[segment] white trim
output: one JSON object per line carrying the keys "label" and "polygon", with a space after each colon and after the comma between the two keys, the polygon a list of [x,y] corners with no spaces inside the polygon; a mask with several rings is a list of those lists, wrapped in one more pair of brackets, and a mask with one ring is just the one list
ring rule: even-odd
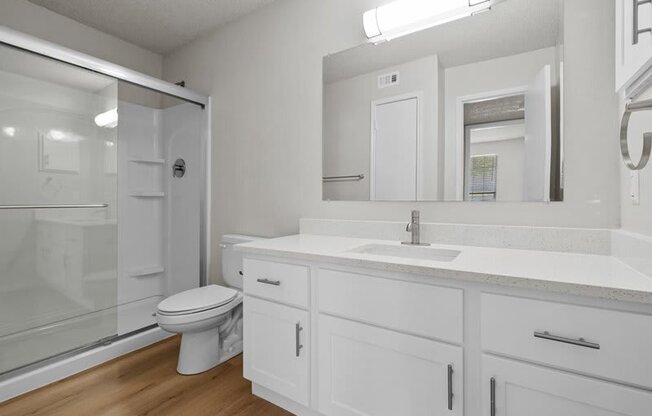
{"label": "white trim", "polygon": [[464,201],[465,153],[465,136],[464,113],[464,104],[482,101],[492,99],[497,99],[525,93],[528,89],[528,86],[520,86],[516,87],[496,90],[456,97],[456,117],[455,121],[456,135],[455,149],[456,169],[455,179],[456,193],[455,199],[458,201]]}
{"label": "white trim", "polygon": [[369,177],[370,187],[370,200],[375,202],[375,157],[376,123],[376,108],[381,105],[413,99],[417,100],[417,146],[416,175],[416,200],[423,200],[423,160],[422,162],[423,154],[423,133],[424,127],[422,122],[423,118],[423,91],[416,91],[395,96],[378,99],[371,102],[370,148],[370,173]]}
{"label": "white trim", "polygon": [[155,343],[174,335],[157,327],[152,329],[126,337],[106,346],[100,346],[65,359],[5,380],[0,381],[0,403],[4,401],[68,377],[128,353]]}
{"label": "white trim", "polygon": [[98,58],[56,44],[51,42],[16,31],[0,24],[0,43],[73,65],[96,72],[133,84],[157,91],[200,105],[204,107],[208,102],[208,97],[185,88]]}

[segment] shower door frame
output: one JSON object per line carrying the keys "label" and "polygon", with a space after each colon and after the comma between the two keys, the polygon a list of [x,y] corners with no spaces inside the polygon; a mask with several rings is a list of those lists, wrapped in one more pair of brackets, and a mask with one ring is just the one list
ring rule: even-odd
{"label": "shower door frame", "polygon": [[[200,169],[202,180],[200,195],[200,286],[206,285],[210,274],[210,240],[209,236],[211,199],[209,191],[211,166],[210,162],[211,146],[211,119],[210,115],[211,101],[210,97],[180,86],[54,43],[0,25],[0,44],[107,76],[111,78],[180,99],[197,105],[207,112],[205,132],[199,139],[202,156]],[[0,382],[0,389],[5,388],[12,391],[5,394],[0,390],[0,401],[84,370],[105,361],[129,350],[135,345],[146,345],[159,339],[159,335],[144,332],[149,328],[144,328],[140,331],[108,341],[116,344],[116,352],[107,352],[101,341],[96,344],[90,345],[37,362],[5,374],[9,376],[16,374],[15,380],[3,378]],[[96,358],[92,358],[87,354],[81,354],[80,362],[65,371],[60,367],[72,359],[71,355],[82,353],[100,345]],[[42,364],[52,366],[48,374],[39,373],[33,382],[27,382],[24,377],[33,370],[38,372]],[[140,340],[125,344],[122,340],[131,336]]]}
{"label": "shower door frame", "polygon": [[206,285],[210,274],[209,266],[210,262],[210,239],[208,233],[210,226],[210,210],[211,204],[209,190],[210,183],[211,123],[210,118],[210,97],[180,86],[86,54],[0,25],[0,44],[18,49],[108,76],[118,80],[190,102],[199,106],[209,114],[207,118],[206,135],[201,138],[202,158],[201,170],[203,181],[201,188],[200,203],[200,286]]}

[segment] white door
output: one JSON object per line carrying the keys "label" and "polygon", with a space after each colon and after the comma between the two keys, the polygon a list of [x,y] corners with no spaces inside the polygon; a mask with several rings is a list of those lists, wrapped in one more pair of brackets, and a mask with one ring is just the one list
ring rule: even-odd
{"label": "white door", "polygon": [[309,391],[309,343],[310,335],[308,323],[308,313],[305,311],[250,297],[245,297],[244,302],[244,377],[255,383],[274,391],[306,406],[308,405]]}
{"label": "white door", "polygon": [[371,200],[395,201],[400,200],[412,201],[417,199],[418,175],[418,97],[412,97],[400,100],[385,102],[378,102],[373,105],[372,114],[371,175],[371,188],[370,192]]}
{"label": "white door", "polygon": [[[484,355],[483,360],[483,416],[622,416],[649,416],[652,411],[652,393],[594,379],[500,358]],[[494,394],[495,400],[492,406],[492,377],[495,381]],[[491,414],[493,406],[496,412]]]}
{"label": "white door", "polygon": [[529,86],[525,94],[525,141],[524,164],[524,201],[550,201],[550,193],[551,152],[552,132],[551,91],[551,68],[547,64],[537,75]]}
{"label": "white door", "polygon": [[[462,348],[449,345],[324,315],[319,315],[319,356],[318,360],[319,394],[319,412],[329,416],[404,416],[463,415],[463,360]],[[449,364],[452,370],[449,383]]]}
{"label": "white door", "polygon": [[641,33],[635,40],[634,29],[634,13],[636,8],[638,12],[638,29],[643,30],[652,27],[652,4],[643,2],[639,5],[633,0],[615,0],[616,8],[615,12],[616,18],[616,87],[617,91],[637,78],[650,66],[652,58],[652,33]]}

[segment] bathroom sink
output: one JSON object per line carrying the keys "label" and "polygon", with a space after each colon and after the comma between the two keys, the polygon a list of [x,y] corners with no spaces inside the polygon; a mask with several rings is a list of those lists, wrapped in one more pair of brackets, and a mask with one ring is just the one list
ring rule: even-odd
{"label": "bathroom sink", "polygon": [[368,244],[348,250],[348,252],[382,256],[388,256],[424,260],[448,262],[455,260],[461,252],[457,250],[441,249],[419,246],[375,244]]}

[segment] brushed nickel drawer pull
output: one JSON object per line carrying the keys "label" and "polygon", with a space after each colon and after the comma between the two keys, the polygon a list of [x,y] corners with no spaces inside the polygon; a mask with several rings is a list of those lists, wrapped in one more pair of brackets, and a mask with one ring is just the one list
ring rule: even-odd
{"label": "brushed nickel drawer pull", "polygon": [[598,343],[588,342],[583,338],[575,339],[558,336],[550,334],[547,330],[543,332],[534,332],[534,337],[549,340],[568,344],[594,349],[600,349],[600,345]]}
{"label": "brushed nickel drawer pull", "polygon": [[303,346],[300,341],[300,334],[303,329],[301,326],[300,322],[297,322],[295,326],[295,351],[296,357],[300,357],[300,352],[303,347]]}
{"label": "brushed nickel drawer pull", "polygon": [[453,410],[453,396],[454,398],[452,382],[453,382],[453,366],[449,364],[448,367],[448,372],[447,376],[448,382],[448,410]]}
{"label": "brushed nickel drawer pull", "polygon": [[276,280],[272,280],[264,278],[265,279],[257,279],[257,282],[270,285],[276,286],[280,286],[281,282]]}
{"label": "brushed nickel drawer pull", "polygon": [[496,399],[495,401],[496,393],[496,381],[494,377],[493,376],[490,380],[490,416],[495,416],[496,414]]}

